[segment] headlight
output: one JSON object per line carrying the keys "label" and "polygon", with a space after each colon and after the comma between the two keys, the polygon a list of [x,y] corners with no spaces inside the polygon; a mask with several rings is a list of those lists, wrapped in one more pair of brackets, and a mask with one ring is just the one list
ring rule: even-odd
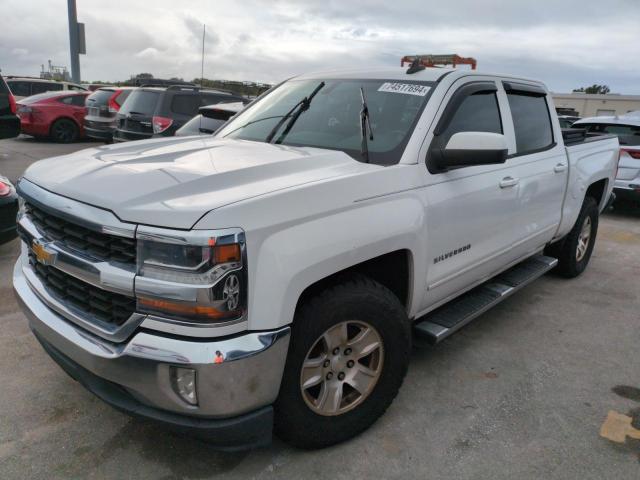
{"label": "headlight", "polygon": [[162,317],[189,322],[227,322],[240,318],[246,313],[246,269],[244,233],[238,229],[211,231],[174,232],[147,227],[139,227],[137,244],[138,273],[136,288],[138,311]]}

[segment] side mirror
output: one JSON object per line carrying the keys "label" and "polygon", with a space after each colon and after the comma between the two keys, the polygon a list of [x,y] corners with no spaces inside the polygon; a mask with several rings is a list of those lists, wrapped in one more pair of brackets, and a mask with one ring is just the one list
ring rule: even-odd
{"label": "side mirror", "polygon": [[485,132],[460,132],[453,135],[442,152],[441,159],[438,166],[443,169],[458,167],[504,163],[508,155],[508,147],[505,136],[500,134]]}

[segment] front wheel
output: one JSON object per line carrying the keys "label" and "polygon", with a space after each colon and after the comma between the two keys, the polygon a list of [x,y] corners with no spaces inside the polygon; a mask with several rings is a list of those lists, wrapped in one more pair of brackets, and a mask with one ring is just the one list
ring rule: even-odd
{"label": "front wheel", "polygon": [[598,226],[599,214],[598,205],[596,201],[593,197],[586,197],[576,223],[564,240],[557,245],[551,246],[552,251],[551,256],[557,256],[558,260],[558,264],[557,271],[563,276],[569,278],[577,277],[585,270],[590,260],[595,243]]}
{"label": "front wheel", "polygon": [[307,301],[300,307],[293,324],[291,342],[279,396],[275,404],[275,431],[278,436],[292,445],[303,448],[318,448],[332,445],[353,437],[370,426],[388,408],[400,388],[408,366],[411,343],[410,325],[403,307],[395,295],[383,286],[365,277],[357,276],[324,291]]}

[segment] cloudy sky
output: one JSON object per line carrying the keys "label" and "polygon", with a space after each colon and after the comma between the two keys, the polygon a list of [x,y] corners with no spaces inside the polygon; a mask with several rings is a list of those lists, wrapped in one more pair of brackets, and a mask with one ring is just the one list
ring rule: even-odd
{"label": "cloudy sky", "polygon": [[[79,21],[86,24],[87,54],[80,57],[83,80],[121,80],[140,72],[151,72],[157,77],[182,77],[187,80],[200,76],[202,23],[207,25],[205,77],[273,83],[302,72],[340,66],[397,65],[402,55],[420,53],[456,53],[477,58],[479,70],[511,73],[541,79],[554,91],[560,92],[595,83],[608,84],[613,92],[640,94],[640,0],[340,0],[268,0],[152,0],[77,0]],[[57,65],[69,65],[66,0],[0,0],[0,11],[5,12],[0,31],[0,66],[3,74],[37,75],[41,64],[50,59]]]}

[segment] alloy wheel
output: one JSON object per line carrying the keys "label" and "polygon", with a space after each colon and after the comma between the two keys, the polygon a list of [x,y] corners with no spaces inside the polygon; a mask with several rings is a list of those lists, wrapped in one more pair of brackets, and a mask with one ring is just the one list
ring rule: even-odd
{"label": "alloy wheel", "polygon": [[360,405],[371,393],[379,380],[383,366],[384,352],[382,339],[377,330],[366,322],[353,320],[342,322],[325,331],[316,341],[305,357],[300,376],[300,390],[307,406],[317,414],[327,416],[340,415]]}

